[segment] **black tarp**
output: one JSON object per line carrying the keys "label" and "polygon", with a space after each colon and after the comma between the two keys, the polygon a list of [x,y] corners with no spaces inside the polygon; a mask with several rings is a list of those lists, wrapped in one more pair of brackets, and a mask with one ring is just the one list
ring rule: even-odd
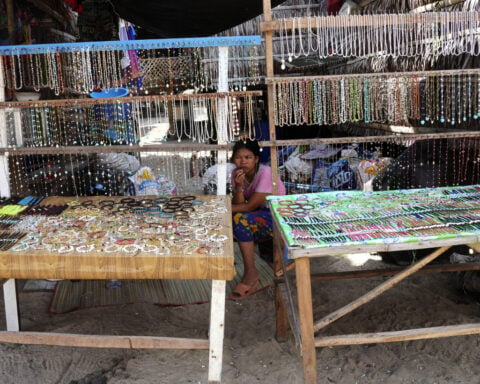
{"label": "black tarp", "polygon": [[[257,0],[135,0],[110,0],[115,12],[122,18],[136,25],[141,27],[160,38],[191,37],[210,36],[227,30],[263,13],[263,0]],[[271,0],[272,7],[277,6],[287,0]]]}

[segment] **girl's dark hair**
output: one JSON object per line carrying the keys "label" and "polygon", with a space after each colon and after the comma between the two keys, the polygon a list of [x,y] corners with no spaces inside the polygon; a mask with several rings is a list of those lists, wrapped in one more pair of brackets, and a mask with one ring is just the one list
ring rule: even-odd
{"label": "girl's dark hair", "polygon": [[260,148],[258,142],[255,140],[245,139],[247,140],[240,140],[236,142],[233,148],[232,159],[232,161],[237,151],[241,149],[245,149],[249,150],[256,156],[260,157]]}

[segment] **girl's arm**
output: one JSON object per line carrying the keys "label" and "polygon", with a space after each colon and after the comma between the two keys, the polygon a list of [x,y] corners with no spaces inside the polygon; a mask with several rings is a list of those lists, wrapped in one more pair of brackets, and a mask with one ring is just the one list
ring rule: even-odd
{"label": "girl's arm", "polygon": [[248,201],[243,197],[243,191],[236,192],[235,189],[233,193],[232,208],[232,213],[241,212],[247,212],[255,210],[262,206],[266,199],[266,195],[267,196],[271,194],[267,193],[254,192]]}

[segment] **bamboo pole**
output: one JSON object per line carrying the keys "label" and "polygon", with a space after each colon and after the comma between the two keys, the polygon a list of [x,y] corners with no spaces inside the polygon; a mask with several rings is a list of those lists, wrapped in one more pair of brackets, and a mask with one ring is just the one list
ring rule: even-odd
{"label": "bamboo pole", "polygon": [[88,335],[38,332],[14,332],[2,331],[0,334],[0,342],[5,343],[30,344],[37,345],[49,345],[73,347],[106,348],[147,349],[209,349],[209,342],[207,339],[196,339],[165,337],[143,336],[122,336],[100,335]]}
{"label": "bamboo pole", "polygon": [[113,104],[121,104],[133,102],[150,102],[185,101],[199,99],[217,100],[226,97],[236,97],[261,96],[263,91],[243,91],[241,92],[224,92],[200,94],[194,94],[190,95],[186,94],[180,95],[161,95],[139,96],[122,97],[121,99],[113,97],[114,98],[88,98],[71,100],[73,99],[62,99],[48,100],[28,101],[6,102],[0,103],[0,108],[31,108],[32,104],[36,107],[62,106],[71,107],[96,105]]}
{"label": "bamboo pole", "polygon": [[327,80],[344,79],[357,78],[361,79],[373,77],[384,78],[388,79],[402,77],[412,78],[415,77],[438,77],[442,76],[447,77],[443,80],[447,82],[449,81],[448,76],[469,75],[478,75],[480,69],[476,68],[473,69],[440,70],[428,71],[393,72],[387,72],[373,73],[375,72],[356,74],[338,74],[328,75],[306,76],[293,76],[277,78],[273,77],[268,77],[264,80],[267,84],[274,83],[281,83],[300,82],[298,81],[306,82],[314,80]]}
{"label": "bamboo pole", "polygon": [[[293,18],[282,20],[265,20],[261,25],[261,32],[269,32],[281,30],[283,28],[286,30],[311,28],[313,25],[316,28],[326,28],[334,26],[340,23],[341,18],[348,18],[348,25],[350,28],[356,26],[365,26],[378,27],[380,24],[383,28],[388,25],[397,25],[400,20],[393,18],[389,18],[384,14],[376,14],[374,15],[358,15],[354,19],[350,15],[310,17]],[[408,17],[402,25],[416,24],[421,23],[440,23],[439,12],[421,14],[423,13],[408,14]],[[463,12],[464,21],[476,21],[480,20],[480,12],[475,12],[471,14],[467,12]],[[459,22],[462,19],[459,15]]]}
{"label": "bamboo pole", "polygon": [[464,336],[476,334],[480,334],[480,324],[468,324],[445,326],[432,327],[406,330],[384,332],[366,333],[330,336],[315,338],[315,347],[327,347],[345,345],[353,345],[379,343],[396,342],[415,340],[429,339],[458,336]]}

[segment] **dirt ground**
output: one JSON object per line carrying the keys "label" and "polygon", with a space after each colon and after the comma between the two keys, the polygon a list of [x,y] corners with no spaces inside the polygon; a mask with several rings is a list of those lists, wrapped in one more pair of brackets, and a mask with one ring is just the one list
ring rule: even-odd
{"label": "dirt ground", "polygon": [[[207,383],[208,353],[204,350],[136,350],[58,347],[0,344],[0,384],[102,384]],[[480,382],[480,336],[474,335],[439,339],[317,349],[318,382],[328,384],[380,383],[471,384]],[[206,337],[208,330],[210,304],[165,307],[151,304],[132,304],[114,307],[92,308],[59,315],[47,312],[52,291],[19,291],[19,304],[22,330],[95,334]],[[324,333],[331,334],[395,330],[463,323],[480,323],[480,306],[475,298],[465,294],[459,286],[456,273],[415,275],[379,297],[329,326]],[[278,343],[275,338],[275,325],[273,289],[266,289],[241,302],[227,301],[222,382],[237,384],[262,383],[302,383],[303,376],[301,359],[292,336],[287,342]],[[329,313],[376,286],[387,278],[376,278],[313,282],[313,290],[315,319]],[[326,258],[315,262],[315,268],[333,270],[346,269],[352,261],[342,258]],[[377,262],[369,261],[358,268],[366,268]],[[5,330],[5,319],[2,315],[0,324]]]}

